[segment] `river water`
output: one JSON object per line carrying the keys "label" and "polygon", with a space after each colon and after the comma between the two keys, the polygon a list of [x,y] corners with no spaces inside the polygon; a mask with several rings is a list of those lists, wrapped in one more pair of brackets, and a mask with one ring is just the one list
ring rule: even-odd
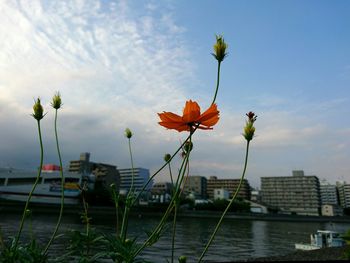
{"label": "river water", "polygon": [[[205,258],[206,261],[217,262],[223,262],[236,261],[259,257],[283,255],[295,251],[294,243],[310,242],[310,234],[320,229],[326,229],[344,232],[350,229],[350,223],[295,222],[275,221],[245,220],[232,219],[224,221],[216,237]],[[175,253],[176,257],[184,255],[188,258],[188,262],[196,262],[201,253],[215,226],[217,220],[208,218],[179,218],[177,224]],[[142,257],[155,263],[163,263],[170,259],[171,251],[171,225],[164,234],[157,243],[143,252]],[[46,244],[56,224],[57,216],[53,215],[42,214],[32,218],[32,231],[38,241]],[[157,217],[131,217],[129,222],[128,237],[137,237],[141,242],[146,236],[145,231],[151,230],[160,219]],[[20,214],[8,214],[0,213],[0,224],[2,232],[5,238],[15,235],[19,224]],[[107,216],[93,221],[93,227],[98,231],[104,233],[115,233],[115,224],[113,216]],[[79,218],[65,215],[59,233],[65,233],[71,229],[83,230],[84,226],[80,222]],[[52,244],[50,252],[58,254],[64,251],[66,241],[62,238]],[[29,224],[27,223],[24,229],[24,237],[29,235]]]}

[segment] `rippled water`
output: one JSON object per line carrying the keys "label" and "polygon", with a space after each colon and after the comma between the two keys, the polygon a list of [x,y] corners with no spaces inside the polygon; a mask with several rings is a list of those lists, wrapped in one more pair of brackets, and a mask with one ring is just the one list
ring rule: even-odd
{"label": "rippled water", "polygon": [[[344,232],[350,228],[350,223],[285,222],[250,220],[239,220],[226,220],[223,224],[207,254],[205,259],[209,261],[225,262],[250,258],[269,256],[282,255],[294,251],[294,244],[301,242],[309,242],[310,234],[319,229],[330,229]],[[209,239],[217,221],[215,219],[179,218],[177,223],[176,246],[176,257],[182,255],[186,255],[189,262],[196,262],[204,247],[205,242]],[[157,243],[150,248],[147,248],[142,255],[146,258],[156,263],[165,262],[170,259],[171,251],[170,249],[171,245],[170,224],[169,227]],[[46,243],[51,234],[56,223],[57,217],[53,215],[41,215],[32,218],[32,225],[33,231],[39,242]],[[133,237],[137,236],[141,242],[146,236],[144,231],[149,230],[158,222],[159,218],[155,217],[131,217],[129,224],[129,236]],[[0,225],[5,238],[15,234],[18,228],[20,218],[20,214],[1,214],[0,219]],[[98,231],[105,233],[113,233],[115,230],[113,217],[105,217],[94,221],[93,227]],[[79,217],[64,217],[62,225],[60,229],[60,233],[64,233],[71,229],[79,229],[83,230],[84,226],[79,221]],[[56,253],[64,250],[64,238],[58,241],[51,246],[51,252]],[[24,230],[24,236],[28,235],[28,223]]]}

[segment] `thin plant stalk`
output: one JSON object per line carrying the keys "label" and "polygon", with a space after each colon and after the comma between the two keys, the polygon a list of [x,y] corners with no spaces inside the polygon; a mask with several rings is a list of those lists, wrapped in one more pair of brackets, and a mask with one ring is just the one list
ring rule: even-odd
{"label": "thin plant stalk", "polygon": [[121,229],[121,236],[122,240],[125,240],[126,239],[128,224],[128,219],[130,211],[130,209],[134,202],[133,197],[134,199],[134,165],[132,151],[131,146],[131,142],[130,138],[128,138],[128,142],[130,158],[131,162],[132,172],[132,179],[131,184],[126,200],[125,205],[125,209],[124,211],[122,224]]}
{"label": "thin plant stalk", "polygon": [[43,157],[44,153],[42,139],[40,123],[40,120],[37,120],[38,130],[39,139],[40,143],[40,164],[37,176],[32,188],[29,194],[23,211],[22,218],[20,224],[19,230],[16,237],[14,246],[14,250],[16,249],[18,244],[21,233],[23,229],[24,222],[29,204],[33,193],[39,181],[41,174],[43,162]]}
{"label": "thin plant stalk", "polygon": [[180,186],[183,180],[184,175],[185,171],[182,171],[184,166],[186,168],[189,157],[190,152],[188,152],[185,157],[180,168],[179,173],[178,182],[174,185],[176,185],[176,188],[174,192],[174,196],[172,198],[166,211],[158,224],[146,241],[139,248],[134,254],[133,256],[136,257],[147,245],[161,229],[163,226],[170,213],[174,207],[175,200],[179,197],[180,190]]}
{"label": "thin plant stalk", "polygon": [[63,168],[62,161],[59,144],[58,140],[57,123],[57,114],[58,110],[56,108],[55,115],[55,132],[56,146],[59,159],[60,167],[61,187],[61,202],[59,215],[57,223],[54,231],[43,253],[45,255],[47,252],[57,233],[60,226],[64,208],[64,193],[65,179],[63,173]]}
{"label": "thin plant stalk", "polygon": [[138,194],[136,198],[134,199],[132,204],[136,201],[134,200],[138,200],[140,196],[147,186],[158,173],[162,171],[167,164],[171,162],[171,161],[181,149],[182,149],[186,142],[188,142],[188,141],[197,129],[199,125],[197,125],[186,139],[174,153],[167,162],[164,163],[148,180],[143,186],[141,190]]}
{"label": "thin plant stalk", "polygon": [[221,61],[218,61],[217,77],[217,81],[216,86],[214,97],[212,103],[213,104],[215,103],[219,87],[220,79],[220,75]]}
{"label": "thin plant stalk", "polygon": [[198,263],[200,263],[205,255],[215,236],[220,227],[223,220],[223,219],[228,211],[240,190],[245,174],[247,166],[249,149],[249,142],[251,141],[247,141],[246,150],[245,160],[244,167],[240,181],[238,186],[231,200],[227,206],[221,217],[216,226],[213,233],[212,234],[201,255],[198,261]]}
{"label": "thin plant stalk", "polygon": [[82,219],[83,223],[87,224],[86,225],[86,236],[89,236],[90,228],[90,219],[88,215],[88,204],[85,199],[86,185],[86,183],[85,182],[81,189],[82,198],[84,213],[83,211]]}
{"label": "thin plant stalk", "polygon": [[171,165],[169,161],[168,163],[169,173],[171,181],[172,187],[174,187],[174,180],[173,179]]}
{"label": "thin plant stalk", "polygon": [[[177,219],[177,215],[179,204],[179,199],[175,199],[174,204],[174,215],[173,222],[172,241],[172,252],[171,263],[175,262],[174,261],[175,243],[176,227]],[[183,181],[183,186],[180,190],[180,192],[179,196],[180,198],[183,191],[184,191],[185,185],[186,182],[189,175],[189,161],[187,161],[187,173],[185,178]],[[184,171],[185,173],[186,171],[186,166]],[[190,137],[190,141],[191,143],[191,139]],[[189,156],[189,153],[188,154]],[[181,183],[180,184],[181,186]]]}
{"label": "thin plant stalk", "polygon": [[175,200],[174,207],[174,215],[173,222],[172,239],[172,248],[171,259],[171,263],[175,262],[174,261],[175,244],[176,227],[177,214],[178,208],[178,200]]}
{"label": "thin plant stalk", "polygon": [[118,236],[119,226],[119,195],[118,197],[115,189],[114,187],[116,186],[113,186],[112,189],[113,200],[115,205],[116,221],[116,236]]}

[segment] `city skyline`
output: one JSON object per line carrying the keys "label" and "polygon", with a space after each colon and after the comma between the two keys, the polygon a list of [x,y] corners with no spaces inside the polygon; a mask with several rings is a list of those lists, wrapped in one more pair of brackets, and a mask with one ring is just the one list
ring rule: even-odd
{"label": "city skyline", "polygon": [[[290,176],[293,170],[304,170],[307,175],[315,175],[332,183],[339,181],[350,181],[349,146],[350,124],[346,119],[350,112],[349,102],[350,66],[350,20],[349,15],[350,5],[349,1],[263,1],[252,1],[248,4],[243,1],[181,1],[115,1],[107,2],[93,1],[25,1],[0,3],[2,14],[0,26],[1,45],[0,62],[0,145],[0,167],[32,168],[39,166],[39,147],[35,120],[30,116],[35,98],[40,97],[47,114],[41,122],[45,149],[45,163],[58,163],[54,140],[53,125],[54,111],[49,107],[52,96],[58,91],[62,94],[63,107],[58,116],[60,144],[64,163],[74,160],[82,152],[91,152],[93,161],[113,164],[121,168],[130,167],[127,141],[123,134],[126,127],[134,132],[132,142],[135,166],[148,168],[152,175],[163,163],[164,153],[173,153],[187,134],[165,129],[158,124],[158,112],[169,111],[181,114],[186,100],[195,100],[205,110],[212,101],[216,78],[216,62],[211,54],[216,34],[222,34],[228,45],[228,57],[222,62],[221,81],[217,102],[221,118],[212,131],[197,131],[194,137],[194,149],[191,157],[190,174],[226,178],[238,178],[243,168],[245,142],[242,134],[247,112],[252,111],[259,115],[256,124],[256,137],[252,140],[246,178],[252,186],[260,185],[260,176]],[[168,181],[167,170],[154,181]],[[172,168],[177,170],[178,156]]]}

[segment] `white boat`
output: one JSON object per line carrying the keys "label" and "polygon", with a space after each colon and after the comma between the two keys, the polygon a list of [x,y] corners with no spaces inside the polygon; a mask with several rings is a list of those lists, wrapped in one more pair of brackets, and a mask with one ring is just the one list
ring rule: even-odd
{"label": "white boat", "polygon": [[311,234],[310,239],[310,244],[300,243],[296,243],[294,247],[298,250],[314,250],[323,248],[328,247],[341,247],[345,245],[345,241],[341,238],[341,234],[335,231],[325,230],[318,230],[315,234]]}
{"label": "white boat", "polygon": [[[38,171],[29,171],[10,168],[11,169],[0,168],[0,199],[8,201],[26,202],[37,176]],[[61,204],[61,182],[60,167],[55,165],[44,165],[37,186],[32,195],[31,199],[31,203],[52,204]],[[73,173],[64,171],[65,184],[64,185],[64,204],[73,205],[80,203],[80,191],[79,187],[82,182],[82,175],[78,173]]]}

